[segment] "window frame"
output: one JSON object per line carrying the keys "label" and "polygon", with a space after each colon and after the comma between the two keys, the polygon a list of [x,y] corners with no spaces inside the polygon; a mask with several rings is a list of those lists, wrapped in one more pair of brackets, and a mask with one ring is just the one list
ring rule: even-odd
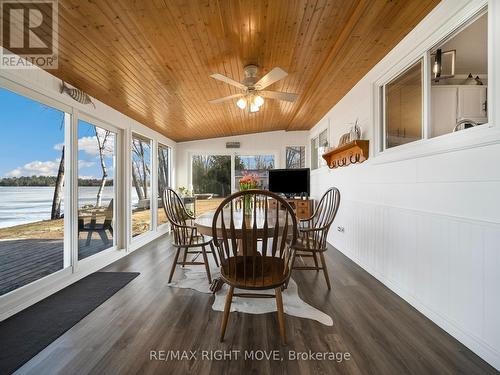
{"label": "window frame", "polygon": [[[237,192],[236,188],[235,179],[235,160],[236,156],[243,156],[272,155],[274,158],[274,164],[277,169],[281,161],[279,157],[280,153],[278,150],[260,150],[256,152],[251,150],[245,149],[238,149],[238,151],[229,151],[226,149],[222,149],[216,152],[212,152],[204,150],[199,150],[193,149],[189,150],[187,160],[187,188],[191,191],[193,187],[192,170],[193,156],[209,156],[213,155],[226,156],[231,156],[231,194]],[[306,151],[307,153],[307,146]]]}
{"label": "window frame", "polygon": [[[50,295],[68,285],[76,279],[83,277],[125,256],[158,237],[168,232],[168,226],[153,227],[138,240],[139,235],[131,242],[130,231],[131,222],[129,182],[131,178],[129,169],[130,163],[130,145],[132,132],[152,141],[151,155],[155,152],[158,141],[171,149],[171,183],[175,183],[176,177],[172,174],[175,169],[176,153],[175,143],[161,134],[97,102],[96,108],[76,102],[65,94],[61,94],[57,88],[61,81],[52,76],[45,80],[29,80],[18,75],[16,71],[5,70],[0,75],[0,87],[11,92],[65,113],[69,116],[64,128],[65,160],[65,182],[64,203],[65,207],[64,220],[64,259],[63,268],[0,296],[0,318],[4,319],[32,304]],[[77,221],[78,213],[78,172],[78,134],[77,129],[79,119],[114,131],[117,135],[115,156],[116,160],[115,178],[117,203],[115,207],[116,240],[115,246],[78,261],[78,225]],[[152,189],[156,187],[155,173],[156,163],[153,158],[152,163]],[[38,78],[39,71],[33,77]]]}
{"label": "window frame", "polygon": [[[157,163],[156,166],[156,177],[155,181],[156,189],[156,194],[157,200],[162,198],[159,191],[159,178],[158,174],[159,162],[159,154],[161,148],[167,149],[168,153],[167,169],[168,173],[166,185],[170,187],[172,186],[172,147],[169,146],[159,141],[155,141],[156,145],[155,149],[156,151],[156,156],[155,158]],[[158,211],[159,207],[157,207],[156,212],[156,228],[164,228],[169,226],[168,220],[164,223],[159,223],[158,218]]]}
{"label": "window frame", "polygon": [[306,168],[307,162],[307,146],[303,144],[290,144],[285,146],[284,165],[285,168],[288,168],[287,164],[286,166],[287,160],[287,150],[290,148],[299,147],[303,147],[304,149],[304,155],[303,162],[303,166],[298,167],[301,168]]}
{"label": "window frame", "polygon": [[[76,262],[84,262],[88,259],[98,256],[103,253],[119,250],[121,239],[123,235],[123,229],[118,220],[121,211],[120,202],[122,202],[124,194],[121,171],[123,161],[121,155],[120,145],[122,141],[123,133],[120,129],[106,122],[85,113],[78,113],[75,123],[73,127],[76,138],[75,148],[76,168],[76,174],[74,182],[76,199],[74,200],[75,208],[71,214],[75,215],[73,218],[75,228],[76,238],[75,248],[76,246]],[[113,214],[114,223],[113,232],[113,245],[91,256],[81,259],[78,258],[78,240],[79,236],[78,227],[78,178],[79,174],[78,167],[78,129],[80,120],[102,129],[112,131],[115,135],[114,165],[113,190],[114,195]]]}
{"label": "window frame", "polygon": [[[24,86],[4,78],[0,76],[0,88],[4,89],[13,93],[54,109],[64,113],[69,116],[69,120],[64,120],[64,134],[65,160],[64,164],[65,172],[65,180],[70,181],[78,174],[74,172],[73,164],[77,166],[73,157],[77,144],[73,143],[74,126],[77,115],[73,107],[64,104]],[[64,202],[63,258],[63,267],[60,269],[0,296],[0,302],[12,295],[20,293],[25,289],[50,279],[59,277],[61,275],[68,275],[75,272],[79,258],[75,259],[74,234],[74,222],[72,222],[75,207],[73,202],[72,189],[74,186],[65,183],[63,196]]]}
{"label": "window frame", "polygon": [[[374,163],[381,163],[409,159],[446,152],[452,150],[475,147],[492,141],[492,138],[496,139],[500,138],[499,127],[494,124],[494,110],[492,105],[488,105],[488,122],[476,127],[457,132],[446,133],[435,137],[431,137],[431,59],[430,52],[437,47],[458,33],[464,28],[486,13],[488,14],[488,86],[493,85],[496,76],[493,70],[493,50],[494,36],[493,31],[495,27],[493,19],[494,15],[486,0],[461,13],[456,15],[442,26],[439,31],[430,35],[418,48],[414,49],[383,73],[372,83],[373,113],[373,144],[372,152],[375,157]],[[385,95],[384,86],[413,65],[420,59],[423,59],[423,110],[422,139],[392,147],[386,148],[386,137],[384,101]],[[488,87],[487,94],[487,101],[493,104],[495,92]]]}
{"label": "window frame", "polygon": [[[382,126],[381,132],[382,142],[380,146],[381,151],[384,151],[398,147],[404,146],[404,145],[417,142],[427,139],[429,123],[426,119],[425,101],[431,99],[425,95],[427,89],[425,85],[430,86],[426,79],[426,72],[429,67],[430,60],[428,60],[424,57],[420,56],[417,59],[410,63],[403,69],[394,74],[390,79],[381,86],[381,96],[380,100],[381,104]],[[387,135],[387,118],[386,114],[387,98],[387,94],[386,87],[409,71],[418,63],[420,63],[422,68],[421,73],[422,96],[421,135],[420,139],[391,147],[387,147],[388,138]]]}
{"label": "window frame", "polygon": [[277,160],[276,153],[274,152],[267,153],[263,152],[255,152],[247,151],[249,152],[238,153],[240,152],[235,152],[232,156],[233,163],[232,164],[232,191],[233,193],[239,191],[239,189],[237,189],[236,176],[236,157],[245,157],[266,156],[272,156],[273,158],[273,163],[274,167],[271,169],[276,169],[277,167]]}
{"label": "window frame", "polygon": [[[309,167],[312,172],[321,170],[327,166],[326,161],[322,160],[322,154],[320,154],[320,148],[319,139],[320,135],[326,131],[326,139],[328,143],[328,147],[332,146],[331,145],[329,119],[326,125],[320,126],[313,136],[309,138],[310,147],[309,154]],[[312,145],[313,142],[315,142],[317,147],[316,148],[317,152],[315,154],[313,160],[313,151],[314,149]],[[313,162],[316,161],[316,168],[313,168]],[[306,148],[306,155],[307,153],[307,146]],[[307,159],[306,161],[306,168],[307,166]]]}
{"label": "window frame", "polygon": [[[157,154],[156,147],[157,140],[145,135],[140,130],[132,129],[130,133],[130,153],[128,154],[129,162],[129,171],[127,172],[130,176],[130,182],[128,198],[127,202],[130,215],[129,216],[130,218],[127,223],[128,229],[128,240],[131,243],[139,243],[156,231],[157,226],[156,223],[156,217],[153,213],[155,209],[157,200],[152,198],[157,195],[157,175],[155,169],[157,166],[155,159]],[[133,237],[133,226],[132,193],[133,184],[132,173],[133,164],[132,163],[133,153],[132,144],[134,139],[134,135],[138,136],[138,137],[149,141],[150,148],[149,163],[151,169],[150,174],[150,185],[151,183],[150,192],[150,225],[148,230]]]}

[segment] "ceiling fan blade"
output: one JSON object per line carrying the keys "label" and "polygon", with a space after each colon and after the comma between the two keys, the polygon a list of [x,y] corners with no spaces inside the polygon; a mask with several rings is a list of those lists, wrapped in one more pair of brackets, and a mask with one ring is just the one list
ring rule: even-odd
{"label": "ceiling fan blade", "polygon": [[284,78],[289,74],[282,69],[278,67],[275,67],[269,72],[260,79],[255,85],[255,87],[259,90],[261,90],[280,80]]}
{"label": "ceiling fan blade", "polygon": [[275,91],[259,91],[259,94],[264,97],[272,99],[281,100],[290,102],[294,102],[298,97],[298,94],[294,93],[281,92]]}
{"label": "ceiling fan blade", "polygon": [[209,76],[217,80],[221,81],[239,88],[242,90],[247,90],[247,87],[239,82],[236,81],[230,78],[218,73],[216,73]]}
{"label": "ceiling fan blade", "polygon": [[214,104],[216,104],[232,100],[232,99],[242,97],[245,95],[243,94],[235,94],[217,99],[209,100],[209,103]]}

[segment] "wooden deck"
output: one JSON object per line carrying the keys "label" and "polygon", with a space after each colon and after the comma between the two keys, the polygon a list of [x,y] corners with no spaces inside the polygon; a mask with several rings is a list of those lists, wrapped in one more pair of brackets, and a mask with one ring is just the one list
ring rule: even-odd
{"label": "wooden deck", "polygon": [[[0,295],[2,295],[63,269],[63,239],[41,239],[12,239],[0,240]],[[95,254],[109,247],[109,245],[104,244],[97,234],[94,234],[89,246],[85,246],[86,236],[84,232],[79,240],[79,260],[83,259]],[[207,211],[215,210],[224,198],[213,198],[215,199],[198,200],[196,204],[196,214],[199,215]],[[135,213],[141,222],[139,215],[144,215],[144,212]]]}
{"label": "wooden deck", "polygon": [[[0,296],[62,269],[63,267],[63,239],[22,239],[18,240],[0,240]],[[79,247],[80,251],[79,258],[82,259],[97,253],[110,246],[104,244],[96,234],[87,247],[85,244],[86,238],[82,237],[79,241]]]}

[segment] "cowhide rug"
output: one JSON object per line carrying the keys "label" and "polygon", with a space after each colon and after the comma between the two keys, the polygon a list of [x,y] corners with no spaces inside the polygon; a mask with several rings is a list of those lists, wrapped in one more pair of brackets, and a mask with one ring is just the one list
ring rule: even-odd
{"label": "cowhide rug", "polygon": [[[287,288],[282,293],[283,298],[284,312],[288,315],[315,320],[327,326],[333,326],[333,319],[328,315],[308,304],[299,297],[297,285],[291,277]],[[196,266],[177,267],[174,277],[177,279],[168,285],[172,287],[192,289],[202,293],[211,294],[204,265]],[[234,297],[231,306],[231,311],[234,311],[253,314],[262,314],[276,311],[276,302],[274,298],[248,298]],[[225,284],[215,295],[215,299],[212,308],[216,311],[223,311],[226,295],[229,287]],[[213,260],[209,258],[212,279],[218,277],[220,273]],[[258,291],[262,293],[274,294],[274,290]],[[238,293],[239,289],[235,289],[235,293]]]}

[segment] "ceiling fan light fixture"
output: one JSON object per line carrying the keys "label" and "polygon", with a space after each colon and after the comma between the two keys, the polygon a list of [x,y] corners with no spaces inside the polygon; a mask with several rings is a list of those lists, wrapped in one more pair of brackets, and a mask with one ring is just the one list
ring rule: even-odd
{"label": "ceiling fan light fixture", "polygon": [[262,96],[258,95],[256,96],[255,96],[254,100],[254,104],[258,107],[260,107],[264,104],[264,100]]}
{"label": "ceiling fan light fixture", "polygon": [[259,106],[257,106],[253,101],[250,105],[250,113],[254,113],[259,111]]}
{"label": "ceiling fan light fixture", "polygon": [[241,98],[236,102],[237,106],[241,109],[245,109],[247,104],[247,102],[245,98]]}

